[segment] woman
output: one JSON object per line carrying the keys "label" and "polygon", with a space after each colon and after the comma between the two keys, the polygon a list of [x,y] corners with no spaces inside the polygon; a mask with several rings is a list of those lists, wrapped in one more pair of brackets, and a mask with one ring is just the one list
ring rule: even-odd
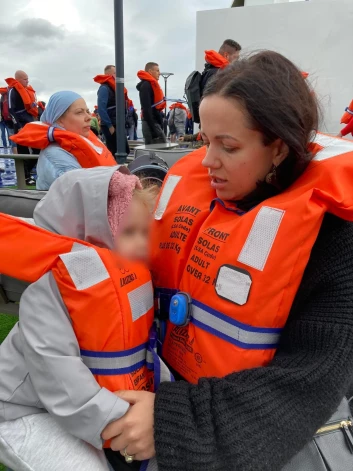
{"label": "woman", "polygon": [[185,134],[185,124],[187,116],[187,109],[183,104],[179,103],[175,103],[170,106],[170,113],[168,123],[170,131],[171,137],[171,142],[174,142]]}
{"label": "woman", "polygon": [[52,95],[41,117],[41,123],[35,122],[27,124],[12,140],[16,143],[34,148],[41,149],[37,167],[37,181],[36,186],[38,190],[48,190],[51,185],[59,176],[68,171],[80,168],[89,168],[97,166],[113,166],[117,163],[106,147],[90,129],[92,117],[83,98],[75,92],[69,91],[61,91]]}
{"label": "woman", "polygon": [[315,134],[318,124],[317,102],[300,72],[289,60],[274,52],[263,52],[220,71],[207,89],[200,107],[203,140],[208,145],[179,161],[166,178],[156,210],[151,252],[154,281],[158,292],[161,319],[170,317],[163,345],[163,356],[182,381],[162,384],[156,394],[145,392],[122,392],[120,396],[132,404],[129,421],[123,418],[106,428],[103,438],[113,438],[111,448],[125,451],[139,460],[156,455],[160,471],[193,470],[280,471],[312,438],[315,433],[330,417],[348,391],[353,375],[353,225],[343,220],[353,220],[353,196],[351,185],[353,174],[353,145],[347,141]]}

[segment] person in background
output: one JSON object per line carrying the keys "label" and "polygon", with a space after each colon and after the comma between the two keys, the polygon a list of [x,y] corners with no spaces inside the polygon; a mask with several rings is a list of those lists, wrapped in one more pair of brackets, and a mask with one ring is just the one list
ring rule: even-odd
{"label": "person in background", "polygon": [[41,118],[41,123],[29,123],[12,139],[21,145],[35,146],[41,150],[37,167],[37,180],[36,184],[38,190],[48,190],[53,182],[60,176],[69,171],[81,168],[89,168],[99,166],[112,166],[116,165],[115,159],[106,147],[91,131],[91,121],[92,117],[84,99],[78,94],[72,91],[60,91],[50,97],[48,104]]}
{"label": "person in background", "polygon": [[170,113],[168,123],[171,135],[171,142],[174,142],[185,134],[185,124],[187,117],[187,110],[185,106],[181,103],[175,103],[170,106]]}
{"label": "person in background", "polygon": [[189,109],[187,109],[187,116],[185,124],[185,134],[188,135],[192,135],[194,131],[194,126],[192,116]]}
{"label": "person in background", "polygon": [[345,112],[342,116],[341,120],[341,124],[345,124],[346,126],[342,129],[338,135],[338,137],[344,137],[350,133],[353,137],[353,99],[350,104],[345,110]]}
{"label": "person in background", "polygon": [[211,50],[205,50],[205,59],[206,63],[201,79],[200,86],[201,98],[208,82],[219,70],[225,67],[231,63],[238,60],[240,55],[241,47],[239,43],[231,39],[226,39],[223,43],[218,52]]}
{"label": "person in background", "polygon": [[134,106],[133,101],[129,99],[127,100],[126,113],[126,128],[127,136],[129,140],[134,140],[134,138],[136,130],[136,120],[135,116],[136,114]]}
{"label": "person in background", "polygon": [[[27,73],[19,69],[15,74],[15,78],[7,78],[5,80],[9,87],[8,99],[9,103],[9,108],[14,124],[14,134],[18,133],[26,124],[38,120],[38,107],[36,101],[36,97],[35,90],[29,85],[29,81]],[[35,181],[31,176],[31,172],[37,162],[35,159],[31,160],[24,160],[25,176],[27,185],[35,185]],[[34,148],[30,148],[27,146],[17,145],[18,153],[27,155],[32,154],[39,154],[39,149]]]}
{"label": "person in background", "polygon": [[15,144],[9,139],[14,133],[14,126],[12,118],[9,111],[8,96],[8,88],[0,88],[0,124],[2,144],[4,148],[8,147],[12,147],[12,152],[17,154],[17,148]]}
{"label": "person in background", "polygon": [[46,104],[44,101],[38,101],[38,115],[39,121],[42,115],[45,110]]}
{"label": "person in background", "polygon": [[142,131],[146,146],[147,145],[151,144],[166,143],[166,137],[163,128],[163,119],[160,111],[166,110],[166,104],[164,100],[164,94],[158,82],[160,77],[160,72],[159,65],[154,62],[148,62],[145,67],[145,71],[141,70],[137,73],[138,78],[141,80],[136,87],[139,92],[141,106],[142,120]]}
{"label": "person in background", "polygon": [[100,127],[99,124],[98,119],[95,113],[93,112],[91,116],[92,116],[91,119],[90,127],[92,132],[97,136],[99,136],[100,131]]}
{"label": "person in background", "polygon": [[[101,130],[105,137],[106,145],[110,152],[115,156],[117,151],[116,124],[116,100],[115,96],[116,92],[116,84],[115,80],[116,74],[116,69],[114,65],[107,65],[104,69],[104,75],[97,75],[94,79],[95,82],[100,84],[97,94],[98,96],[97,102],[98,106],[98,111],[101,121]],[[128,155],[130,151],[126,138],[126,151]],[[128,98],[126,88],[125,91],[125,103]]]}
{"label": "person in background", "polygon": [[199,148],[204,146],[205,145],[200,132],[193,134],[187,134],[179,138],[179,142],[181,143],[185,142],[186,143],[191,143],[191,146],[194,148]]}

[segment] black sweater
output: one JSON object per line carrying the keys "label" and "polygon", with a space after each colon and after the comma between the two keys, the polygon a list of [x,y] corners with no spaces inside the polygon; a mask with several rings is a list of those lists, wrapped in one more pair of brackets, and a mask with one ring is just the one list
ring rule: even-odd
{"label": "black sweater", "polygon": [[353,376],[353,224],[326,215],[281,339],[281,343],[275,358],[269,366],[234,373],[224,378],[205,378],[200,380],[198,385],[191,385],[183,381],[161,384],[156,396],[155,411],[155,439],[159,471],[229,471],[279,471],[311,438],[315,432],[329,419],[348,390]]}
{"label": "black sweater", "polygon": [[163,122],[160,111],[155,107],[151,108],[155,101],[152,87],[149,81],[143,79],[136,87],[139,92],[142,114],[143,119],[146,121],[151,131],[152,137],[155,138],[159,137],[159,134],[157,130],[155,125],[158,124],[163,128]]}

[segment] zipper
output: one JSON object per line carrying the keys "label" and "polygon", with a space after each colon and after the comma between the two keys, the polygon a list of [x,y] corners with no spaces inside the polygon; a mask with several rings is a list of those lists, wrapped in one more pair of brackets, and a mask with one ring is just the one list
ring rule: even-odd
{"label": "zipper", "polygon": [[353,433],[352,435],[353,427],[353,421],[351,420],[347,420],[343,421],[324,426],[317,431],[316,436],[331,432],[338,430],[342,430],[347,446],[352,454],[353,454]]}

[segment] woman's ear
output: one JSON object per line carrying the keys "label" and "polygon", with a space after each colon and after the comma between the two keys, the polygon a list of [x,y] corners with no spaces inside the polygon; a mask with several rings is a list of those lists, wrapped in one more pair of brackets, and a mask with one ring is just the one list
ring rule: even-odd
{"label": "woman's ear", "polygon": [[280,139],[276,139],[271,145],[273,153],[273,158],[272,162],[274,166],[278,167],[285,159],[288,156],[289,152],[289,148],[287,144],[283,141]]}

